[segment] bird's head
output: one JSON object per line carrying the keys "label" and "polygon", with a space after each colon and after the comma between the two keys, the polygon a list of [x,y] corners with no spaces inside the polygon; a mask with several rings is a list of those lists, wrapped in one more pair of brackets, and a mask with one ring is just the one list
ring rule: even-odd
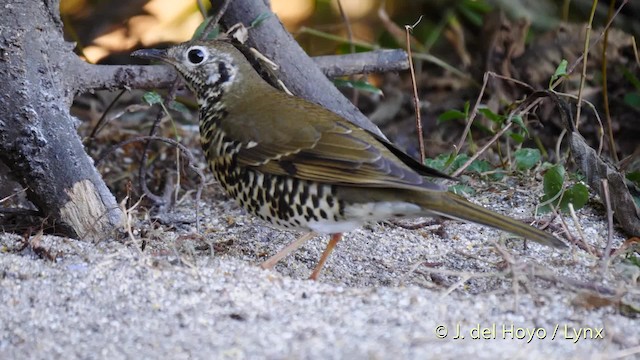
{"label": "bird's head", "polygon": [[220,41],[192,41],[164,49],[144,49],[133,52],[131,56],[162,61],[171,65],[181,74],[187,84],[200,100],[209,98],[213,93],[226,92],[233,90],[242,91],[240,77],[254,72],[244,55],[231,44]]}

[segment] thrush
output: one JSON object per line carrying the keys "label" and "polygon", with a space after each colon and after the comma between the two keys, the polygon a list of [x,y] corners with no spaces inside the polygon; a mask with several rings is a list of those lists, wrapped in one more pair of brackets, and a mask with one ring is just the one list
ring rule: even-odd
{"label": "thrush", "polygon": [[199,126],[202,149],[215,177],[229,196],[250,213],[280,228],[307,231],[307,235],[300,238],[262,264],[268,268],[316,234],[330,234],[331,238],[311,276],[317,279],[325,262],[342,235],[367,223],[393,218],[440,216],[474,222],[496,228],[557,248],[563,248],[567,245],[552,235],[516,220],[476,205],[427,178],[449,178],[445,174],[421,164],[386,140],[351,123],[333,112],[316,104],[280,91],[262,79],[242,53],[232,44],[221,41],[193,41],[162,49],[147,49],[135,51],[132,56],[160,60],[173,66],[196,96],[199,106]]}

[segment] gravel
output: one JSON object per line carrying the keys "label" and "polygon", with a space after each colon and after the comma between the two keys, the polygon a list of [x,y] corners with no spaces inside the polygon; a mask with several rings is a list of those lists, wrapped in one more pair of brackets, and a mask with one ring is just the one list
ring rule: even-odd
{"label": "gravel", "polygon": [[[6,359],[95,358],[170,358],[174,359],[247,358],[456,358],[469,355],[479,359],[510,358],[637,358],[640,353],[640,325],[634,314],[623,309],[640,304],[639,269],[617,255],[603,272],[600,259],[578,248],[563,252],[523,242],[495,229],[450,221],[410,220],[402,224],[426,223],[413,231],[390,223],[373,224],[346,235],[326,265],[319,282],[306,280],[328,239],[316,238],[282,261],[274,270],[261,270],[257,265],[298,235],[276,230],[249,216],[219,195],[215,186],[205,198],[201,233],[190,225],[163,219],[164,224],[147,220],[144,213],[131,213],[140,220],[131,235],[95,244],[46,235],[35,235],[28,243],[18,234],[0,234],[0,351]],[[519,186],[476,194],[473,200],[521,218],[531,216],[536,196]],[[602,209],[595,203],[577,213],[587,242],[601,249],[606,241],[606,224]],[[184,203],[172,217],[193,216],[192,207]],[[619,247],[625,238],[615,233],[614,248]],[[571,234],[578,234],[568,217]],[[561,229],[556,218],[554,228]]]}

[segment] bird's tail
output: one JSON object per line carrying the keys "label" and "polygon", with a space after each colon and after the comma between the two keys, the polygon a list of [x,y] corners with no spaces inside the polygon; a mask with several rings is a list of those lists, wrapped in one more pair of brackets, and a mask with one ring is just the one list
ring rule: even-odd
{"label": "bird's tail", "polygon": [[470,202],[458,195],[448,192],[425,192],[420,194],[420,197],[417,202],[431,214],[478,223],[512,233],[537,242],[546,245],[558,248],[567,248],[566,244],[552,235],[512,218],[502,215]]}

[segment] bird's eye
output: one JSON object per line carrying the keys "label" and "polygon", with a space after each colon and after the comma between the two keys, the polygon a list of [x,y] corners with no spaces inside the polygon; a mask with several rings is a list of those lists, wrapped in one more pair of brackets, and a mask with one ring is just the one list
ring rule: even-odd
{"label": "bird's eye", "polygon": [[204,48],[197,46],[199,47],[194,47],[190,48],[187,52],[187,57],[189,61],[190,62],[195,65],[197,65],[205,61],[206,59],[208,54]]}

